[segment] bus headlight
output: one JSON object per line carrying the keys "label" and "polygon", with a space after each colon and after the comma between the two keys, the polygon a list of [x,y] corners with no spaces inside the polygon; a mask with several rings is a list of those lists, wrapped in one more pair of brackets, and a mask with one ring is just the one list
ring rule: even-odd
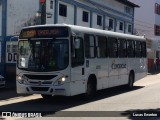
{"label": "bus headlight", "polygon": [[21,79],[22,81],[22,77],[18,75],[16,76],[16,80],[20,81]]}
{"label": "bus headlight", "polygon": [[61,77],[61,78],[57,80],[54,84],[55,85],[61,85],[65,83],[66,81],[66,77]]}
{"label": "bus headlight", "polygon": [[17,75],[16,78],[17,81],[21,84],[27,84],[24,78],[26,77]]}

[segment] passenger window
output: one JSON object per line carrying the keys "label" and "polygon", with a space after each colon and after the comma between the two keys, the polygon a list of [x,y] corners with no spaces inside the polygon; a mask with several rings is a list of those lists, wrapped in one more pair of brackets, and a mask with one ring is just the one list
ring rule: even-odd
{"label": "passenger window", "polygon": [[135,44],[133,40],[128,40],[127,45],[127,53],[128,57],[133,58],[131,57],[135,57]]}
{"label": "passenger window", "polygon": [[147,55],[146,54],[146,42],[143,42],[141,43],[142,47],[142,57],[144,57],[144,59]]}
{"label": "passenger window", "polygon": [[141,47],[141,42],[139,41],[135,41],[135,56],[138,58],[142,57],[142,53],[141,50],[142,52]]}
{"label": "passenger window", "polygon": [[126,44],[126,40],[121,38],[119,38],[118,41],[118,55],[120,58],[124,58],[127,57],[127,51]]}
{"label": "passenger window", "polygon": [[85,46],[85,54],[86,58],[94,58],[96,56],[95,53],[95,39],[93,35],[88,35],[87,33],[85,36],[84,34]]}
{"label": "passenger window", "polygon": [[108,45],[109,53],[109,57],[114,58],[118,57],[118,47],[117,38],[111,37],[109,37],[108,40]]}
{"label": "passenger window", "polygon": [[107,38],[104,36],[99,36],[95,37],[97,38],[97,46],[98,44],[97,49],[97,57],[100,58],[106,58],[108,56],[107,51],[108,53],[107,48]]}

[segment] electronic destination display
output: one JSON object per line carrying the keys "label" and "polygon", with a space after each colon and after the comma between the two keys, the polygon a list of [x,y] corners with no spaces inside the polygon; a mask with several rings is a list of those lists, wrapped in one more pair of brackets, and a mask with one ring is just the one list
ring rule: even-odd
{"label": "electronic destination display", "polygon": [[55,37],[67,37],[69,36],[68,27],[36,27],[34,28],[29,28],[23,29],[20,33],[20,34],[19,38],[22,39],[37,38],[45,38],[52,37],[50,38]]}

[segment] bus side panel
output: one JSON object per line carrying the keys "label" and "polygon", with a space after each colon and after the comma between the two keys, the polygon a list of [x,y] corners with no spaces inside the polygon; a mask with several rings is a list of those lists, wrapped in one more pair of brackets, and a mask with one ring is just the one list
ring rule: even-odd
{"label": "bus side panel", "polygon": [[147,75],[147,59],[145,58],[139,58],[138,60],[137,58],[137,63],[139,63],[139,67],[138,65],[136,69],[135,81],[139,80],[143,78]]}
{"label": "bus side panel", "polygon": [[119,62],[118,63],[120,64],[120,68],[118,69],[119,71],[119,85],[123,85],[128,83],[128,67],[127,58],[119,58]]}
{"label": "bus side panel", "polygon": [[97,90],[108,88],[108,83],[109,81],[108,76],[109,78],[108,70],[109,66],[108,65],[108,58],[97,58],[96,63],[95,61],[96,65],[95,63],[96,67],[95,65],[97,73],[97,84],[98,82],[97,86]]}
{"label": "bus side panel", "polygon": [[73,95],[82,94],[80,93],[85,93],[86,89],[85,82],[85,77],[86,76],[82,75],[82,68],[83,70],[84,66],[79,66],[77,67],[71,68],[71,76],[70,87],[71,97]]}
{"label": "bus side panel", "polygon": [[[97,80],[97,90],[98,90],[102,89],[102,85],[103,85],[102,79],[98,77],[98,71],[100,71],[101,67],[100,69],[100,65],[101,64],[97,63],[97,59],[93,58],[94,59],[90,58],[92,59],[87,59],[86,62],[85,74],[86,86],[87,89],[87,83],[89,79],[89,78],[91,75],[95,75],[95,76]],[[96,68],[97,66],[97,70]]]}
{"label": "bus side panel", "polygon": [[[134,60],[137,58],[128,58],[128,77],[129,79],[129,75],[132,69],[133,70],[135,74],[136,70],[135,72],[137,64],[136,62],[138,61]],[[128,80],[128,79],[127,78],[127,80]]]}
{"label": "bus side panel", "polygon": [[112,87],[120,85],[119,84],[119,80],[118,77],[119,79],[118,74],[118,69],[115,67],[113,66],[116,64],[118,64],[118,59],[116,58],[110,58],[109,63],[109,80],[108,87]]}

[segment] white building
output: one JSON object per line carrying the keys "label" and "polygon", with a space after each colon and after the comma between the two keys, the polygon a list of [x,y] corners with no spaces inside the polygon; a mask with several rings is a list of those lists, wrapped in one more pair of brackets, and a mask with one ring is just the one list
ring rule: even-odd
{"label": "white building", "polygon": [[47,0],[46,3],[46,13],[47,11],[46,22],[47,24],[51,24],[62,23],[71,24],[83,26],[100,29],[109,30],[110,30],[123,33],[132,34],[133,30],[134,22],[134,7],[138,7],[137,5],[130,2],[126,0],[77,0]]}
{"label": "white building", "polygon": [[[138,6],[127,0],[0,0],[0,74],[7,76],[11,78],[15,78],[15,69],[16,55],[17,41],[16,43],[17,38],[13,38],[13,36],[18,35],[22,27],[33,25],[40,24],[41,18],[43,12],[42,10],[42,6],[41,2],[46,1],[46,10],[45,14],[46,18],[45,17],[46,24],[51,24],[62,23],[71,24],[89,27],[94,28],[114,31],[129,34],[133,34],[134,22],[134,8]],[[39,15],[36,13],[40,13]]]}
{"label": "white building", "polygon": [[135,34],[140,35],[144,35],[151,41],[147,44],[151,44],[153,45],[148,45],[152,48],[148,49],[148,58],[149,67],[153,67],[154,62],[156,58],[156,57],[160,57],[160,24],[160,0],[129,0],[140,6],[140,8],[136,8],[135,11],[135,21],[134,19],[135,25],[134,23],[135,29]]}

